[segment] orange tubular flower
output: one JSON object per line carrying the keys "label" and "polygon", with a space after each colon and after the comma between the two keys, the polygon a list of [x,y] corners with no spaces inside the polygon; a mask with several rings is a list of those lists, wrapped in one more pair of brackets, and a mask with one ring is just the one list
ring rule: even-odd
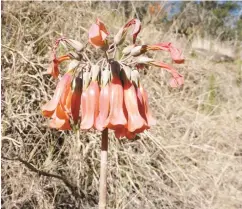
{"label": "orange tubular flower", "polygon": [[86,95],[83,96],[82,101],[85,102],[84,106],[83,111],[85,111],[83,115],[81,125],[81,129],[86,130],[87,130],[93,127],[95,123],[98,114],[99,106],[99,96],[100,92],[99,87],[97,81],[92,81],[86,91]]}
{"label": "orange tubular flower", "polygon": [[169,51],[173,60],[174,60],[174,62],[179,64],[184,63],[184,58],[182,54],[181,50],[174,47],[173,44],[168,42],[169,43],[160,43],[151,45],[147,45],[143,46],[145,49],[145,51],[156,50],[160,50]]}
{"label": "orange tubular flower", "polygon": [[124,114],[123,107],[123,89],[121,81],[119,77],[115,75],[112,80],[110,84],[110,112],[108,117],[105,123],[105,127],[112,129],[115,129],[119,127],[120,126],[126,126],[127,124],[127,120]]}
{"label": "orange tubular flower", "polygon": [[67,72],[61,79],[59,83],[58,84],[53,97],[49,102],[42,107],[42,114],[46,117],[51,117],[52,119],[50,122],[50,126],[51,128],[55,128],[61,130],[69,130],[71,129],[69,121],[69,116],[66,111],[68,105],[68,101],[67,98],[69,94],[72,77],[72,73],[71,72]]}
{"label": "orange tubular flower", "polygon": [[82,85],[82,79],[80,77],[76,77],[73,82],[72,88],[73,88],[70,94],[71,96],[71,113],[74,124],[77,124],[79,119],[79,114],[81,102]]}
{"label": "orange tubular flower", "polygon": [[115,137],[119,139],[122,138],[126,137],[127,139],[131,139],[130,140],[135,138],[136,134],[136,133],[129,132],[126,128],[122,127],[118,127],[120,128],[115,129]]}
{"label": "orange tubular flower", "polygon": [[143,54],[148,51],[162,50],[170,52],[170,54],[174,62],[178,64],[184,63],[184,58],[180,49],[175,48],[171,43],[158,43],[160,44],[148,45],[143,45],[137,46],[132,48],[130,53],[131,55],[136,57],[142,54]]}
{"label": "orange tubular flower", "polygon": [[176,71],[176,69],[175,69],[171,66],[162,62],[155,61],[151,61],[150,64],[155,66],[158,67],[165,68],[167,71],[171,73],[173,77],[170,81],[170,86],[176,88],[174,87],[178,87],[184,84],[184,80],[183,76]]}
{"label": "orange tubular flower", "polygon": [[82,120],[82,119],[86,117],[87,108],[86,105],[87,101],[86,103],[87,99],[87,91],[86,90],[82,92],[81,99],[81,122]]}
{"label": "orange tubular flower", "polygon": [[137,93],[139,104],[140,112],[142,116],[146,119],[148,126],[149,127],[155,125],[156,123],[155,119],[153,118],[149,107],[148,100],[148,95],[144,88],[140,85],[138,89],[137,87]]}
{"label": "orange tubular flower", "polygon": [[70,59],[69,55],[66,55],[62,56],[58,58],[54,57],[54,60],[53,58],[52,62],[47,71],[47,73],[52,75],[54,78],[58,78],[59,74],[59,69],[58,67],[60,63],[66,60],[69,60]]}
{"label": "orange tubular flower", "polygon": [[58,104],[57,108],[56,108],[55,112],[52,117],[53,118],[50,122],[50,124],[49,124],[51,128],[55,128],[61,130],[71,130],[71,128],[69,120],[70,119],[68,114],[66,113],[61,104]]}
{"label": "orange tubular flower", "polygon": [[98,18],[95,23],[90,27],[89,32],[89,41],[94,47],[98,48],[102,48],[106,46],[107,46],[107,41],[106,39],[109,34],[104,24]]}
{"label": "orange tubular flower", "polygon": [[66,93],[70,87],[72,77],[72,73],[71,72],[67,72],[61,79],[57,86],[56,90],[55,90],[53,98],[46,104],[42,107],[42,114],[46,117],[51,117],[54,113],[59,103],[61,103],[62,106],[66,104],[63,98],[66,97],[67,93]]}
{"label": "orange tubular flower", "polygon": [[128,116],[128,127],[127,127],[129,132],[134,132],[139,129],[143,129],[146,127],[146,123],[144,119],[141,116],[139,111],[137,98],[136,91],[134,86],[130,81],[126,80],[124,84],[124,96],[125,106],[127,110]]}
{"label": "orange tubular flower", "polygon": [[109,112],[110,104],[110,88],[108,83],[107,85],[101,88],[99,102],[99,114],[96,121],[96,125],[95,125],[97,130],[102,131],[105,129],[105,121],[107,120]]}

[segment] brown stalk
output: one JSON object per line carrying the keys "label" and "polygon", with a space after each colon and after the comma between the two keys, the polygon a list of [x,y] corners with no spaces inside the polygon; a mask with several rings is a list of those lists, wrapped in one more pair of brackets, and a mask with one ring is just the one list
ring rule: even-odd
{"label": "brown stalk", "polygon": [[106,127],[106,129],[102,131],[101,148],[101,159],[100,174],[100,178],[99,195],[99,209],[106,209],[107,207],[107,170],[107,166],[108,142],[108,130]]}

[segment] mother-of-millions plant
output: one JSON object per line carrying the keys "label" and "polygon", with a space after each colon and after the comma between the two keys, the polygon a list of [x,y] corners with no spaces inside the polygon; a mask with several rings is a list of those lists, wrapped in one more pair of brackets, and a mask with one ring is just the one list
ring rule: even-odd
{"label": "mother-of-millions plant", "polygon": [[[113,130],[117,139],[124,138],[133,139],[136,135],[145,131],[155,124],[155,121],[151,114],[148,102],[148,96],[146,91],[140,81],[140,71],[150,66],[154,66],[162,68],[166,70],[171,74],[170,87],[178,87],[184,84],[183,76],[176,71],[172,66],[143,55],[148,51],[155,50],[161,50],[169,52],[174,63],[183,63],[184,59],[180,50],[176,48],[170,43],[159,43],[151,45],[142,45],[136,44],[136,40],[141,28],[141,22],[137,19],[133,19],[126,23],[110,41],[109,37],[109,33],[101,20],[97,19],[95,23],[90,28],[88,34],[89,39],[88,42],[95,48],[100,50],[103,55],[94,63],[91,62],[85,51],[87,45],[84,45],[78,41],[63,37],[56,40],[53,48],[52,61],[48,71],[54,78],[58,79],[58,83],[52,99],[42,107],[42,114],[46,117],[50,118],[49,127],[61,130],[82,130],[86,131],[94,129],[102,132],[101,145],[101,161],[100,178],[99,201],[99,208],[106,208],[107,195],[107,161],[108,139],[108,129]],[[57,56],[57,48],[61,42],[72,49],[67,55]],[[67,60],[69,64],[65,71],[64,75],[59,75],[59,64]],[[132,43],[126,40],[126,36],[131,28]],[[122,51],[122,55],[120,59],[115,59],[117,50]]]}

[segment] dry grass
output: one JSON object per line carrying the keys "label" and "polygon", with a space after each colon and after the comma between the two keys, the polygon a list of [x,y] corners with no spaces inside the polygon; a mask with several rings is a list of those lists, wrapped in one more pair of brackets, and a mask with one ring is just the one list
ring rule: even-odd
{"label": "dry grass", "polygon": [[[235,63],[213,63],[197,58],[191,57],[185,52],[187,58],[186,65],[176,66],[185,77],[185,87],[179,90],[171,90],[167,84],[168,77],[166,73],[158,69],[152,69],[144,76],[142,82],[149,93],[153,114],[157,120],[157,125],[134,141],[117,141],[110,132],[109,166],[108,177],[108,208],[123,209],[143,208],[196,209],[200,208],[221,209],[242,208],[242,104],[241,100],[242,92],[242,75],[241,62]],[[22,163],[17,160],[8,160],[2,159],[2,208],[11,209],[19,208],[26,209],[78,208],[96,208],[98,203],[98,188],[100,153],[100,132],[90,133],[81,132],[79,138],[70,132],[61,132],[49,129],[47,125],[47,120],[40,115],[40,108],[51,96],[55,87],[55,81],[45,74],[50,53],[50,46],[55,38],[63,34],[73,39],[84,40],[87,36],[85,31],[98,14],[113,32],[126,21],[125,12],[121,4],[118,8],[111,7],[110,4],[100,3],[97,7],[90,3],[72,2],[3,2],[2,35],[2,155],[9,158],[20,157],[43,171],[64,176],[75,186],[76,193],[83,198],[76,198],[68,187],[59,179],[43,176],[31,171]],[[162,29],[151,24],[143,25],[143,31],[140,36],[142,40],[149,43],[174,39],[169,31],[165,33]],[[131,8],[132,17],[137,1]],[[157,57],[166,59],[160,53]]]}

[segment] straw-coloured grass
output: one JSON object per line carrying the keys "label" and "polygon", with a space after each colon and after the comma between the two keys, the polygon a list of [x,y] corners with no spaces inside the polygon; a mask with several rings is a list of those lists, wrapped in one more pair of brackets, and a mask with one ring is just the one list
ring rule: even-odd
{"label": "straw-coloured grass", "polygon": [[[169,77],[166,72],[159,69],[151,69],[142,76],[142,82],[148,91],[153,114],[157,120],[157,125],[133,141],[115,139],[113,133],[109,133],[108,207],[117,209],[150,208],[191,209],[197,208],[224,209],[242,208],[242,103],[241,62],[231,63],[213,63],[197,57],[193,57],[185,50],[186,64],[174,66],[185,76],[185,86],[181,89],[170,89],[168,83]],[[4,2],[2,24],[2,157],[2,207],[7,209],[18,208],[28,209],[33,208],[43,209],[60,208],[96,208],[98,203],[99,170],[100,158],[100,132],[81,132],[79,137],[72,133],[53,130],[47,127],[47,120],[40,114],[40,107],[52,96],[56,83],[45,71],[49,61],[51,45],[56,37],[62,35],[79,40],[85,40],[87,36],[86,31],[97,15],[106,23],[109,30],[115,31],[130,17],[125,17],[125,11],[121,2],[118,8],[107,3],[94,4],[81,2]],[[151,23],[146,23],[139,37],[147,44],[175,39],[171,31],[165,31]],[[63,177],[63,179],[44,175],[34,172],[30,165],[39,170]],[[165,53],[159,52],[155,57],[169,62]],[[136,4],[130,4],[131,16],[135,13]],[[89,55],[93,58],[98,55],[98,51]],[[145,18],[143,22],[150,22]],[[71,185],[66,184],[66,179]]]}

